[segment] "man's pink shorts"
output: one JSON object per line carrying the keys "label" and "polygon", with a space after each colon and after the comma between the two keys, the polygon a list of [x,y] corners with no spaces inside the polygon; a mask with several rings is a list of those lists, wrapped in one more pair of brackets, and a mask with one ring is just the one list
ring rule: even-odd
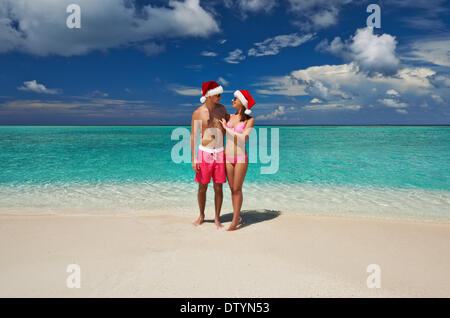
{"label": "man's pink shorts", "polygon": [[[198,170],[195,175],[195,182],[203,184],[209,184],[212,177],[214,183],[226,183],[225,162],[225,157],[223,147],[222,150],[218,152],[209,152],[214,151],[204,147],[200,146],[197,154]],[[203,149],[208,151],[201,150]]]}

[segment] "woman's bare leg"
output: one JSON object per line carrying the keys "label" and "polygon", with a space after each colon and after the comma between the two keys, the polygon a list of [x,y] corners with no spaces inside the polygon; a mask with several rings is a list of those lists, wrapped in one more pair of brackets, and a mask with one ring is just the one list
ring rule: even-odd
{"label": "woman's bare leg", "polygon": [[232,191],[234,176],[234,165],[230,163],[227,162],[226,165],[226,171],[228,183],[231,191]]}
{"label": "woman's bare leg", "polygon": [[230,231],[235,230],[242,220],[241,221],[240,213],[243,201],[242,188],[243,183],[245,178],[248,167],[248,163],[236,163],[234,167],[233,183],[232,190],[233,214],[233,219],[230,227],[226,230]]}
{"label": "woman's bare leg", "polygon": [[234,205],[234,199],[232,193],[233,195],[233,191],[234,173],[234,165],[228,162],[226,164],[226,170],[227,178],[231,193],[232,205],[233,207]]}

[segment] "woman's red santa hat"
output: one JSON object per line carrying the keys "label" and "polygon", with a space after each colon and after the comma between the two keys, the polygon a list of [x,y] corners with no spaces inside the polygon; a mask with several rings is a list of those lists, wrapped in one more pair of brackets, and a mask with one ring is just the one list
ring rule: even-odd
{"label": "woman's red santa hat", "polygon": [[251,110],[250,110],[255,104],[255,102],[250,94],[247,90],[237,90],[234,92],[234,96],[239,99],[245,108],[246,108],[245,113],[245,114],[249,115],[251,114]]}
{"label": "woman's red santa hat", "polygon": [[202,85],[202,96],[200,100],[202,104],[205,103],[207,97],[216,95],[221,94],[223,93],[223,89],[221,85],[216,82],[212,81],[207,81],[209,82],[204,82]]}

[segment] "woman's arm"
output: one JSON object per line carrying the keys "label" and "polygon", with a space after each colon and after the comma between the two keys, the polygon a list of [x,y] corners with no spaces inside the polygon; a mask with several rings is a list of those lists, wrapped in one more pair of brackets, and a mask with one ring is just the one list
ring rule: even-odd
{"label": "woman's arm", "polygon": [[234,137],[235,135],[238,139],[238,141],[243,141],[247,142],[248,141],[248,137],[250,134],[254,125],[254,118],[250,118],[247,122],[245,130],[241,133],[238,133],[233,130],[235,129],[229,128],[226,124],[226,122],[221,121],[222,125],[228,134],[229,134]]}

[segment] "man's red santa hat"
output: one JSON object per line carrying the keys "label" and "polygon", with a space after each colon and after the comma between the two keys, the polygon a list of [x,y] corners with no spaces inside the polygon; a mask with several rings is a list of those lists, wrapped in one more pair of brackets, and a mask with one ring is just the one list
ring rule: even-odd
{"label": "man's red santa hat", "polygon": [[245,114],[249,115],[251,114],[251,110],[250,110],[255,104],[255,102],[250,94],[247,90],[237,90],[234,92],[234,96],[239,99],[245,108],[246,108],[245,113]]}
{"label": "man's red santa hat", "polygon": [[202,85],[202,96],[200,100],[202,104],[205,103],[207,97],[216,95],[221,94],[223,93],[223,89],[221,85],[216,82],[212,81],[207,81],[209,82],[204,82]]}

